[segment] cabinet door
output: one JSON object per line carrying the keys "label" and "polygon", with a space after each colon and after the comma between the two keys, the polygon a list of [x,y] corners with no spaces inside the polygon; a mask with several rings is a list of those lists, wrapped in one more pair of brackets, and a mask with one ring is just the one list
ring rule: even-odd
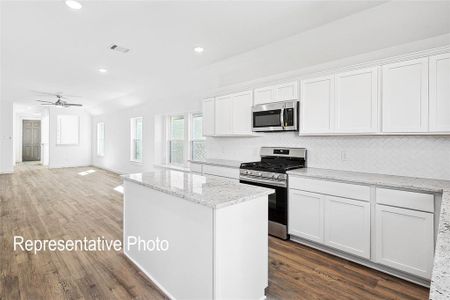
{"label": "cabinet door", "polygon": [[233,124],[232,128],[233,134],[252,134],[252,127],[251,125],[253,98],[252,92],[248,91],[250,92],[245,92],[233,95],[232,99],[233,115]]}
{"label": "cabinet door", "polygon": [[273,87],[264,87],[266,88],[262,88],[256,89],[254,91],[254,103],[255,105],[259,104],[270,103],[274,101],[274,91]]}
{"label": "cabinet door", "polygon": [[317,242],[323,243],[323,195],[291,189],[289,191],[288,230],[290,234]]}
{"label": "cabinet door", "polygon": [[401,133],[404,132],[424,132],[428,131],[428,58],[422,58],[404,62],[396,63],[383,66],[382,110],[383,124],[383,132]]}
{"label": "cabinet door", "polygon": [[376,67],[367,69],[338,74],[336,75],[335,80],[336,86],[335,101],[336,132],[349,133],[349,132],[366,133],[378,132],[378,69]]}
{"label": "cabinet door", "polygon": [[298,86],[297,82],[289,82],[291,83],[282,84],[275,86],[275,100],[278,101],[283,101],[294,100],[298,99]]}
{"label": "cabinet door", "polygon": [[300,109],[301,113],[300,124],[300,134],[305,133],[332,133],[334,128],[333,122],[334,88],[334,76],[328,76],[315,79],[303,80],[301,83],[301,96],[300,103],[301,107]]}
{"label": "cabinet door", "polygon": [[326,196],[324,210],[324,240],[326,245],[365,258],[370,259],[370,203],[366,202],[330,196]]}
{"label": "cabinet door", "polygon": [[212,99],[205,99],[203,102],[202,110],[203,116],[203,135],[206,136],[213,136],[215,133],[215,102],[214,98],[210,98]]}
{"label": "cabinet door", "polygon": [[433,214],[429,213],[381,205],[376,204],[376,262],[412,274],[428,279],[430,280],[433,263],[434,245]]}
{"label": "cabinet door", "polygon": [[430,90],[430,131],[435,132],[450,132],[450,53],[430,57],[430,72],[429,76]]}
{"label": "cabinet door", "polygon": [[233,118],[233,100],[231,96],[225,96],[216,98],[215,105],[215,135],[228,135],[232,134]]}

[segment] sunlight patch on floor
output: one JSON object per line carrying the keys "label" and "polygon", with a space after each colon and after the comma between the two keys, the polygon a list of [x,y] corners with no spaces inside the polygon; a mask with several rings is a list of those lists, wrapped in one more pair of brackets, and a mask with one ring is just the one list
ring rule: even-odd
{"label": "sunlight patch on floor", "polygon": [[78,175],[83,176],[90,175],[88,174],[94,173],[97,171],[91,169],[89,170],[78,173]]}
{"label": "sunlight patch on floor", "polygon": [[113,189],[116,191],[122,194],[123,194],[124,190],[123,186],[121,185],[117,186]]}

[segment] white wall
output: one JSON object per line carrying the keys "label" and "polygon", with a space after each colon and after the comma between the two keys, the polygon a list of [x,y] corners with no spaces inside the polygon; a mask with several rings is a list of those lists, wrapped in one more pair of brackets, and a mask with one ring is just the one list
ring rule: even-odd
{"label": "white wall", "polygon": [[[81,108],[68,108],[50,107],[49,112],[49,168],[73,167],[80,166],[87,166],[91,165],[91,115]],[[80,132],[79,143],[78,145],[56,145],[57,131],[57,116],[60,115],[69,115],[67,114],[79,116],[80,127],[79,132]]]}
{"label": "white wall", "polygon": [[217,78],[216,88],[229,86],[265,77],[315,66],[332,61],[339,63],[339,60],[348,59],[347,63],[356,63],[367,59],[365,54],[385,49],[383,52],[371,54],[370,59],[396,55],[409,51],[414,51],[439,46],[450,43],[450,7],[448,2],[430,1],[392,1],[323,25],[221,61],[207,67],[209,77]]}
{"label": "white wall", "polygon": [[[162,137],[160,133],[162,120],[161,115],[182,113],[190,111],[201,111],[200,100],[189,98],[183,98],[176,101],[152,101],[148,104],[92,117],[92,164],[99,167],[119,173],[129,173],[147,171],[153,169],[154,164],[160,164],[161,152],[155,153],[155,148],[160,146]],[[143,117],[143,163],[130,162],[130,117]],[[105,154],[102,158],[96,155],[96,127],[98,122],[105,122]]]}
{"label": "white wall", "polygon": [[12,173],[14,168],[14,159],[13,136],[13,103],[0,99],[0,173]]}
{"label": "white wall", "polygon": [[50,125],[49,110],[47,109],[43,111],[41,121],[41,161],[44,166],[48,166],[49,164],[49,143],[50,129]]}

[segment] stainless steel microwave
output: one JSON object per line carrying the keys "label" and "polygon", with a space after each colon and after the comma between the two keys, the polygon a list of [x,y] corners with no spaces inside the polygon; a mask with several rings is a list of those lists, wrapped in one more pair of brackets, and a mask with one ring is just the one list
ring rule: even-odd
{"label": "stainless steel microwave", "polygon": [[279,102],[264,104],[257,105],[253,106],[252,111],[252,130],[255,132],[284,131],[298,131],[298,101],[282,101],[284,102]]}

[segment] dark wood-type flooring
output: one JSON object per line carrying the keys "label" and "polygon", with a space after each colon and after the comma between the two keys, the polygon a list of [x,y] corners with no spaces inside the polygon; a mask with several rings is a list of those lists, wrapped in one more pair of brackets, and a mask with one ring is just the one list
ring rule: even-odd
{"label": "dark wood-type flooring", "polygon": [[[21,164],[13,175],[0,175],[0,299],[165,299],[164,294],[120,253],[112,251],[106,252],[41,252],[37,254],[13,250],[13,235],[21,235],[28,239],[83,239],[85,235],[90,240],[103,236],[107,239],[122,239],[122,195],[113,189],[122,183],[118,175],[94,168],[70,168],[49,170],[37,164]],[[429,290],[385,274],[295,243],[269,238],[269,285],[266,296],[271,299],[427,299]],[[77,174],[90,169],[96,171],[83,176]]]}

